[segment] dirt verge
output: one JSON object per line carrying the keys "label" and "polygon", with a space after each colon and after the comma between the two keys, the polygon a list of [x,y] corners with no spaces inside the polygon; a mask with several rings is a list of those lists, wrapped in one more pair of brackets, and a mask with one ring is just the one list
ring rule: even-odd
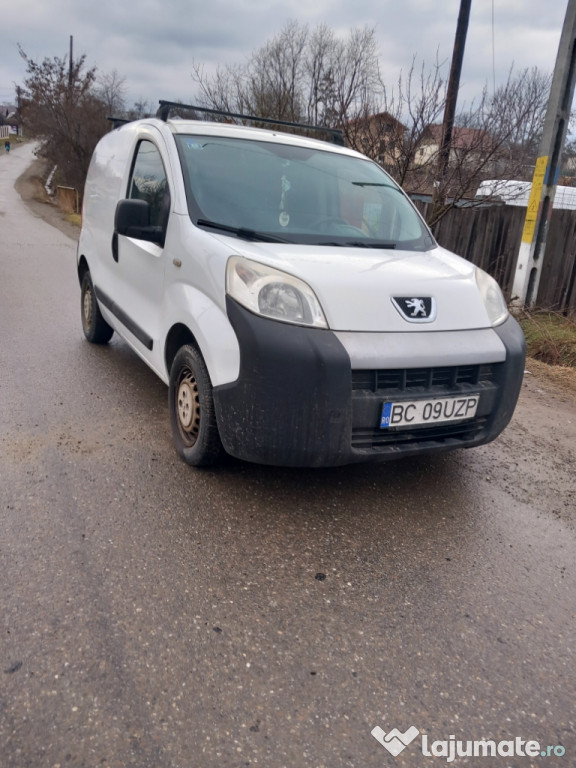
{"label": "dirt verge", "polygon": [[47,163],[43,160],[37,158],[22,175],[16,181],[15,188],[25,204],[31,209],[34,214],[61,231],[73,240],[78,240],[80,230],[78,226],[69,221],[66,216],[51,200],[45,188],[45,180],[48,175]]}

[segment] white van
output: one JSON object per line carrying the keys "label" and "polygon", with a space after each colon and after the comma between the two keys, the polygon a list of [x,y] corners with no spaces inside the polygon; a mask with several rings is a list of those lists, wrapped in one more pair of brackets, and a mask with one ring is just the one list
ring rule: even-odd
{"label": "white van", "polygon": [[83,330],[90,343],[106,343],[116,331],[168,386],[171,423],[177,452],[192,466],[214,464],[223,451],[249,461],[284,466],[330,466],[480,445],[494,439],[509,422],[516,404],[524,369],[525,340],[495,281],[480,269],[439,247],[417,211],[395,182],[375,163],[355,151],[330,143],[282,132],[221,123],[168,118],[163,102],[163,118],[142,119],[112,130],[96,147],[87,177],[78,259]]}
{"label": "white van", "polygon": [[[510,206],[527,207],[532,189],[532,182],[499,179],[482,181],[475,195],[476,199],[487,198],[489,202],[499,202]],[[554,209],[576,210],[576,188],[557,185],[553,205]]]}

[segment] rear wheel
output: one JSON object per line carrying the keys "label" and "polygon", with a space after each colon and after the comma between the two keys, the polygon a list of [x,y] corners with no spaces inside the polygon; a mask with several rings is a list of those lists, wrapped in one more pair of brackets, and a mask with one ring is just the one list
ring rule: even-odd
{"label": "rear wheel", "polygon": [[81,282],[81,311],[83,332],[88,341],[95,344],[105,344],[110,340],[114,332],[110,325],[103,318],[98,305],[94,289],[89,271],[86,271]]}
{"label": "rear wheel", "polygon": [[204,361],[199,351],[191,345],[186,345],[179,350],[172,365],[169,386],[169,408],[174,441],[177,452],[191,466],[208,466],[216,463],[223,451],[217,425],[210,378]]}

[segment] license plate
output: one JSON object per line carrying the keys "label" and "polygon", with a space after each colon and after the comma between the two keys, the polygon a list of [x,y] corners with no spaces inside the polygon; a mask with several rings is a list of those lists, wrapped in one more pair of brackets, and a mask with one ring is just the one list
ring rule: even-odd
{"label": "license plate", "polygon": [[479,394],[426,400],[388,402],[383,404],[380,427],[383,428],[413,426],[436,424],[473,418],[476,414],[480,398]]}

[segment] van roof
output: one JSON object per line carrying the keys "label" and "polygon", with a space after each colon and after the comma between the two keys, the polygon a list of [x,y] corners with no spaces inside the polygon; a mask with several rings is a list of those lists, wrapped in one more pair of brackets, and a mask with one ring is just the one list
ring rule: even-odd
{"label": "van roof", "polygon": [[155,127],[162,132],[167,129],[173,134],[203,135],[236,138],[241,138],[247,140],[274,142],[349,155],[365,159],[364,155],[352,149],[322,140],[270,128],[264,128],[225,122],[205,121],[176,117],[170,118],[165,121],[155,117],[151,117],[125,123],[117,126],[116,130],[135,130],[138,126],[149,125]]}

